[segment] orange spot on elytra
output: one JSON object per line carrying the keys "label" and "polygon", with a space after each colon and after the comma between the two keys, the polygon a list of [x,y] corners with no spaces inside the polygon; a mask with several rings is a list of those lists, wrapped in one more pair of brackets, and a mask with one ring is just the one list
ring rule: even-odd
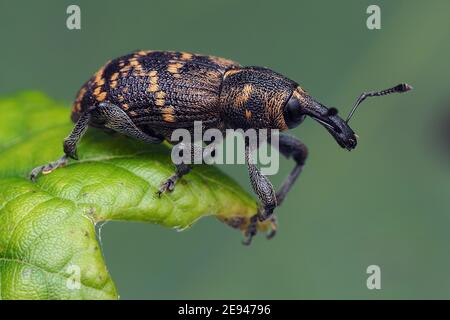
{"label": "orange spot on elytra", "polygon": [[158,84],[150,84],[148,87],[147,91],[151,93],[157,92],[159,89],[159,88]]}
{"label": "orange spot on elytra", "polygon": [[97,101],[102,102],[100,101],[104,101],[107,95],[107,92],[103,92],[97,96]]}
{"label": "orange spot on elytra", "polygon": [[175,120],[174,116],[170,114],[163,114],[163,120],[167,122],[174,122]]}
{"label": "orange spot on elytra", "polygon": [[135,67],[140,65],[139,61],[134,58],[132,58],[132,60],[131,58],[129,62],[130,66],[131,66]]}
{"label": "orange spot on elytra", "polygon": [[146,56],[147,55],[147,51],[141,50],[137,52],[136,51],[136,55],[141,56]]}
{"label": "orange spot on elytra", "polygon": [[160,99],[164,99],[166,95],[167,94],[163,91],[159,91],[155,93],[155,98]]}
{"label": "orange spot on elytra", "polygon": [[162,110],[162,116],[164,121],[167,122],[174,122],[175,120],[174,112],[174,108],[171,106],[167,107]]}
{"label": "orange spot on elytra", "polygon": [[185,64],[178,62],[174,63],[170,63],[167,68],[167,71],[174,75],[179,73],[179,68],[180,68]]}
{"label": "orange spot on elytra", "polygon": [[152,84],[157,84],[158,80],[158,77],[156,76],[151,77],[149,78],[149,82]]}
{"label": "orange spot on elytra", "polygon": [[165,102],[165,99],[156,99],[155,101],[155,105],[160,106],[164,106]]}
{"label": "orange spot on elytra", "polygon": [[100,70],[99,69],[95,75],[94,80],[94,84],[96,84],[98,86],[102,86],[105,82],[103,78],[103,75],[105,67],[104,65]]}
{"label": "orange spot on elytra", "polygon": [[117,73],[116,71],[113,75],[112,73],[111,79],[110,77],[111,81],[117,80],[119,75],[118,71]]}
{"label": "orange spot on elytra", "polygon": [[97,87],[97,89],[96,87],[93,93],[93,95],[98,96],[101,92],[102,88],[101,90],[101,87]]}
{"label": "orange spot on elytra", "polygon": [[188,60],[192,59],[193,55],[191,53],[183,52],[181,55],[181,59],[184,60]]}
{"label": "orange spot on elytra", "polygon": [[79,92],[75,100],[73,108],[73,111],[78,112],[82,111],[81,110],[81,102],[84,96],[87,91],[88,90],[84,87],[82,87]]}

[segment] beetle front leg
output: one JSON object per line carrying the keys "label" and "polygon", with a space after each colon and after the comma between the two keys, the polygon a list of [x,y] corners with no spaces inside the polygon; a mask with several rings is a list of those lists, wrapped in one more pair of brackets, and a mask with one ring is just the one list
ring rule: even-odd
{"label": "beetle front leg", "polygon": [[78,159],[76,149],[77,144],[88,128],[88,124],[91,116],[89,111],[81,115],[75,126],[72,131],[67,138],[66,137],[63,144],[64,154],[60,159],[49,163],[45,165],[39,166],[35,168],[30,172],[29,177],[33,182],[40,173],[47,174],[58,168],[67,164],[69,158]]}
{"label": "beetle front leg", "polygon": [[258,219],[260,222],[271,218],[272,230],[268,235],[269,238],[273,237],[276,231],[276,220],[272,215],[274,210],[277,205],[277,197],[272,184],[267,177],[262,174],[256,165],[251,155],[252,150],[250,148],[248,144],[246,144],[245,155],[247,165],[251,183],[253,189],[261,201],[261,205],[258,209],[258,212],[251,218],[248,226],[245,232],[246,239],[242,243],[248,245],[251,243],[252,239],[257,233],[257,228]]}
{"label": "beetle front leg", "polygon": [[279,206],[283,201],[300,174],[302,170],[308,155],[308,150],[305,144],[298,139],[292,136],[284,134],[279,134],[279,152],[288,159],[292,157],[296,164],[288,176],[285,180],[280,188],[277,193],[277,205]]}
{"label": "beetle front leg", "polygon": [[[284,134],[279,134],[279,144],[278,148],[280,153],[287,158],[293,158],[296,164],[276,194],[276,198],[275,205],[270,211],[273,200],[267,204],[259,195],[260,191],[256,191],[254,183],[259,190],[270,190],[269,187],[270,183],[266,177],[261,175],[256,166],[249,167],[250,178],[255,191],[263,202],[263,207],[260,207],[257,214],[251,218],[245,234],[247,238],[243,243],[249,245],[253,237],[256,233],[256,227],[258,220],[263,221],[269,218],[271,223],[272,229],[267,235],[267,238],[271,238],[275,235],[277,226],[276,217],[272,213],[275,206],[280,206],[281,204],[299,176],[302,170],[308,154],[308,148],[300,140],[292,136]],[[270,193],[268,192],[265,197],[267,199],[271,199]]]}
{"label": "beetle front leg", "polygon": [[254,160],[251,155],[251,150],[249,146],[246,146],[245,152],[245,156],[249,175],[252,187],[255,192],[260,200],[261,200],[262,206],[258,213],[259,220],[262,221],[266,220],[268,217],[272,215],[273,211],[277,205],[277,198],[272,184],[267,177],[262,174],[259,169],[256,165]]}

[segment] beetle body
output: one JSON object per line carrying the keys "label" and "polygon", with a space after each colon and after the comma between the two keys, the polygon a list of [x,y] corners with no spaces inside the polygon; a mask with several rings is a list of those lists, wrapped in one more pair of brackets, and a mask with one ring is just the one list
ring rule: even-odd
{"label": "beetle body", "polygon": [[[297,87],[296,83],[268,69],[253,67],[242,67],[236,62],[226,59],[183,52],[149,51],[138,51],[131,54],[111,60],[88,80],[79,91],[73,107],[72,118],[75,123],[83,113],[94,106],[106,101],[120,107],[141,130],[149,134],[159,136],[169,140],[173,130],[179,128],[192,129],[195,121],[201,121],[205,128],[216,128],[222,130],[226,128],[275,128],[283,130],[287,128],[282,115],[282,109],[293,90]],[[95,119],[90,122],[91,126],[102,127],[102,123],[95,123]]]}
{"label": "beetle body", "polygon": [[[64,156],[55,161],[32,169],[30,176],[34,180],[40,172],[45,174],[67,163],[68,158],[77,159],[76,148],[79,141],[89,126],[112,130],[149,143],[160,143],[165,140],[171,142],[171,135],[175,129],[187,129],[193,134],[195,122],[201,121],[203,129],[215,128],[223,131],[227,129],[277,129],[282,131],[296,127],[308,116],[319,122],[334,138],[341,147],[350,150],[356,147],[357,139],[348,122],[359,104],[368,97],[408,91],[412,88],[405,83],[383,91],[364,93],[359,97],[347,119],[340,118],[334,108],[329,109],[317,101],[295,82],[272,70],[260,67],[246,67],[228,59],[182,52],[160,51],[137,51],[110,61],[92,76],[79,91],[73,106],[72,119],[76,124],[69,136],[64,141]],[[279,150],[282,155],[295,161],[295,166],[278,191],[274,191],[273,186],[250,159],[251,148],[246,141],[245,153],[251,184],[262,204],[251,219],[237,219],[227,221],[230,225],[245,232],[248,244],[256,233],[257,222],[270,219],[273,229],[269,236],[274,235],[275,225],[273,209],[281,204],[301,172],[308,153],[306,146],[295,137],[279,134]],[[173,190],[177,181],[192,169],[189,163],[176,164],[175,173],[162,183],[158,194]]]}

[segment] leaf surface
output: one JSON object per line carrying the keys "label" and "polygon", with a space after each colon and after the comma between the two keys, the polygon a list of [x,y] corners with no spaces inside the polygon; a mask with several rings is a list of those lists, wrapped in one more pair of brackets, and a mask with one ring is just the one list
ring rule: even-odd
{"label": "leaf surface", "polygon": [[[79,161],[71,161],[68,165],[38,179],[36,183],[29,182],[26,176],[33,167],[53,161],[62,155],[62,142],[73,126],[69,119],[70,109],[38,92],[26,92],[0,100],[0,299],[113,299],[119,297],[105,264],[95,233],[95,224],[102,221],[115,220],[150,222],[177,229],[186,229],[202,216],[211,215],[243,229],[257,209],[256,202],[231,179],[212,166],[198,165],[176,185],[174,192],[157,197],[156,193],[162,181],[175,172],[170,159],[170,148],[166,145],[148,145],[117,134],[110,134],[91,128],[81,142],[78,149]],[[268,227],[267,223],[260,223],[258,228],[265,231]]]}

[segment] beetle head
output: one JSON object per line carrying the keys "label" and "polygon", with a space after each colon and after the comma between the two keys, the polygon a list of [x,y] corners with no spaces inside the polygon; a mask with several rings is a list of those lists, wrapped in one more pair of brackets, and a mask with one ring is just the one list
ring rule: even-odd
{"label": "beetle head", "polygon": [[283,108],[283,114],[284,120],[288,128],[293,128],[297,126],[308,116],[320,123],[334,138],[339,145],[343,148],[350,150],[354,149],[357,144],[357,139],[355,134],[346,121],[339,117],[335,108],[328,108],[318,102],[305,92],[301,87],[297,87]]}

